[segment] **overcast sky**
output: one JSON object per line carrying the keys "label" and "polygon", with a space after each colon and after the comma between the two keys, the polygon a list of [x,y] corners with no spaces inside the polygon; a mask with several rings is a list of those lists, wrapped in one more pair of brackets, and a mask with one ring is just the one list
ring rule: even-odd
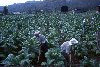
{"label": "overcast sky", "polygon": [[[9,5],[16,3],[25,3],[27,1],[34,1],[32,0],[0,0],[0,6],[4,6]],[[34,0],[37,1],[41,1],[39,0]]]}

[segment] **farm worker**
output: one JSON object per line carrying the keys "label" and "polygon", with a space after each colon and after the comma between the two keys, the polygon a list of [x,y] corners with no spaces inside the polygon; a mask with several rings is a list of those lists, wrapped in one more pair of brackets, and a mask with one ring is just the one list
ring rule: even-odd
{"label": "farm worker", "polygon": [[63,43],[60,47],[61,48],[61,52],[67,61],[68,63],[70,61],[70,57],[69,57],[71,46],[72,45],[77,44],[79,42],[74,38],[73,38],[69,41],[67,41]]}
{"label": "farm worker", "polygon": [[37,39],[38,40],[40,44],[40,48],[38,60],[38,63],[41,64],[41,63],[46,61],[45,53],[48,51],[48,42],[44,35],[41,34],[40,31],[36,31],[34,34]]}

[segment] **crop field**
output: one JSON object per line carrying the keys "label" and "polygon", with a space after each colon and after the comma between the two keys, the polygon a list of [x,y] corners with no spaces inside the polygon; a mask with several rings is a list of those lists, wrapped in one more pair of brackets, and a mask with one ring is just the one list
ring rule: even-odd
{"label": "crop field", "polygon": [[35,67],[36,58],[38,57],[39,48],[39,44],[34,36],[34,32],[37,30],[39,30],[42,34],[46,36],[50,45],[49,46],[51,47],[45,55],[47,59],[47,62],[42,62],[44,63],[40,64],[48,67],[51,65],[53,65],[55,67],[64,67],[64,57],[61,55],[60,50],[60,45],[64,42],[71,39],[71,38],[75,38],[80,42],[77,44],[72,46],[72,58],[74,57],[78,60],[71,59],[72,62],[74,65],[76,60],[78,62],[75,64],[80,64],[80,66],[84,67],[89,65],[91,67],[99,67],[100,63],[100,60],[97,59],[100,57],[100,48],[97,43],[97,32],[100,31],[100,14],[99,14],[94,11],[89,11],[91,12],[81,13],[75,13],[71,12],[65,13],[56,12],[48,13],[40,13],[30,14],[12,15],[0,16],[0,59],[2,59],[0,62],[0,64],[11,65],[16,65],[14,66],[20,65],[28,67],[30,65]]}

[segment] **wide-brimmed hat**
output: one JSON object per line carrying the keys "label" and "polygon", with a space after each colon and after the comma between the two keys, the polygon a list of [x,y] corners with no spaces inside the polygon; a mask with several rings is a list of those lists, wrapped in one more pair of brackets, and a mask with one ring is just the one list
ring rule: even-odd
{"label": "wide-brimmed hat", "polygon": [[72,38],[69,42],[73,44],[77,44],[79,42],[74,38]]}

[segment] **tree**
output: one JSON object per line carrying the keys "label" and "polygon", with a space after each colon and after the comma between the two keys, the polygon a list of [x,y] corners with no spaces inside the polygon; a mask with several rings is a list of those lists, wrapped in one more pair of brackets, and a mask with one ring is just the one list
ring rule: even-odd
{"label": "tree", "polygon": [[4,6],[3,10],[3,14],[6,15],[8,14],[8,10],[7,6]]}

